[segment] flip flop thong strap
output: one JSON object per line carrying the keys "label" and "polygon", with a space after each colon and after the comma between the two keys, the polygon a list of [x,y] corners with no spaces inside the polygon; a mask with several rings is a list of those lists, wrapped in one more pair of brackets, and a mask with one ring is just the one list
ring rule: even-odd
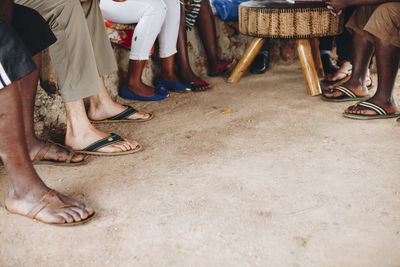
{"label": "flip flop thong strap", "polygon": [[374,111],[379,115],[387,115],[387,112],[381,107],[375,104],[368,102],[366,102],[364,101],[359,103],[356,105],[368,108]]}
{"label": "flip flop thong strap", "polygon": [[84,149],[82,150],[92,152],[99,150],[99,149],[115,143],[120,142],[125,140],[120,136],[114,133],[111,133],[111,135],[100,140],[90,145]]}
{"label": "flip flop thong strap", "polygon": [[48,196],[52,196],[57,194],[57,192],[53,190],[49,190],[46,194],[45,193],[36,205],[28,212],[27,216],[30,218],[35,219],[38,213],[50,204],[49,203],[46,199]]}
{"label": "flip flop thong strap", "polygon": [[357,98],[357,94],[356,96],[351,90],[346,87],[342,86],[338,86],[333,89],[335,89],[341,92],[347,96],[351,98]]}
{"label": "flip flop thong strap", "polygon": [[123,106],[128,107],[125,110],[118,114],[114,116],[107,119],[108,120],[120,120],[125,119],[134,114],[138,112],[138,111],[131,106],[125,105]]}

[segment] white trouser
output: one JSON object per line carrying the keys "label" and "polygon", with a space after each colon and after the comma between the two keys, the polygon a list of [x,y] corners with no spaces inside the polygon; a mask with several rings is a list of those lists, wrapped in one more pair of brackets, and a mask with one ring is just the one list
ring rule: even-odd
{"label": "white trouser", "polygon": [[104,18],[116,23],[127,24],[132,24],[137,23],[132,40],[130,59],[135,60],[148,60],[153,45],[158,35],[159,36],[160,54],[161,58],[169,57],[177,52],[177,42],[180,20],[180,0],[127,0],[123,2],[116,2],[112,0],[101,0],[100,5]]}

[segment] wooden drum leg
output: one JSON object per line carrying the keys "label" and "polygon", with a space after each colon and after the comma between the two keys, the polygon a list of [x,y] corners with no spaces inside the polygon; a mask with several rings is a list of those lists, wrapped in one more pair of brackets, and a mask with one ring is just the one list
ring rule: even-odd
{"label": "wooden drum leg", "polygon": [[262,38],[254,38],[249,46],[246,50],[239,62],[234,69],[228,79],[227,82],[232,83],[237,83],[244,73],[248,68],[260,50],[266,39]]}
{"label": "wooden drum leg", "polygon": [[321,89],[312,54],[311,46],[309,39],[297,39],[296,41],[298,54],[301,65],[303,72],[308,88],[308,94],[311,96],[315,96],[321,94]]}
{"label": "wooden drum leg", "polygon": [[316,68],[318,75],[319,78],[323,79],[325,76],[324,72],[321,58],[320,54],[319,45],[319,38],[315,37],[311,39],[311,47],[313,55],[314,62],[316,66]]}

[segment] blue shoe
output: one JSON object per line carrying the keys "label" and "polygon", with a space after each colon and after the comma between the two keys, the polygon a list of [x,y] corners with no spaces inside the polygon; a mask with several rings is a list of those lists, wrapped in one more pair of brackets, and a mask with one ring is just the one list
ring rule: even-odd
{"label": "blue shoe", "polygon": [[191,91],[191,87],[188,87],[187,84],[180,83],[167,81],[159,77],[158,77],[155,82],[156,88],[160,88],[163,87],[170,91],[177,92],[186,92]]}
{"label": "blue shoe", "polygon": [[148,101],[159,101],[165,99],[168,95],[169,94],[164,94],[164,92],[160,92],[160,90],[157,90],[155,95],[154,96],[146,97],[138,95],[132,92],[125,88],[121,88],[119,94],[119,96],[125,99],[131,100]]}

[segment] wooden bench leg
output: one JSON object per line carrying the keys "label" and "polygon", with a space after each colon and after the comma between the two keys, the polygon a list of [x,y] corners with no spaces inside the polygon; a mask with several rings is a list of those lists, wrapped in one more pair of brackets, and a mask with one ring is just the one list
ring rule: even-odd
{"label": "wooden bench leg", "polygon": [[229,83],[237,83],[248,68],[260,50],[266,39],[262,38],[254,38],[249,46],[246,50],[239,62],[234,69],[229,77],[227,81]]}
{"label": "wooden bench leg", "polygon": [[298,54],[301,65],[303,72],[308,88],[308,94],[312,96],[321,95],[321,89],[318,77],[313,58],[312,53],[310,41],[309,39],[297,39],[296,42]]}
{"label": "wooden bench leg", "polygon": [[319,38],[317,37],[315,37],[311,39],[311,46],[313,57],[317,72],[319,78],[323,79],[325,76],[324,72],[321,58],[320,54],[319,45]]}

